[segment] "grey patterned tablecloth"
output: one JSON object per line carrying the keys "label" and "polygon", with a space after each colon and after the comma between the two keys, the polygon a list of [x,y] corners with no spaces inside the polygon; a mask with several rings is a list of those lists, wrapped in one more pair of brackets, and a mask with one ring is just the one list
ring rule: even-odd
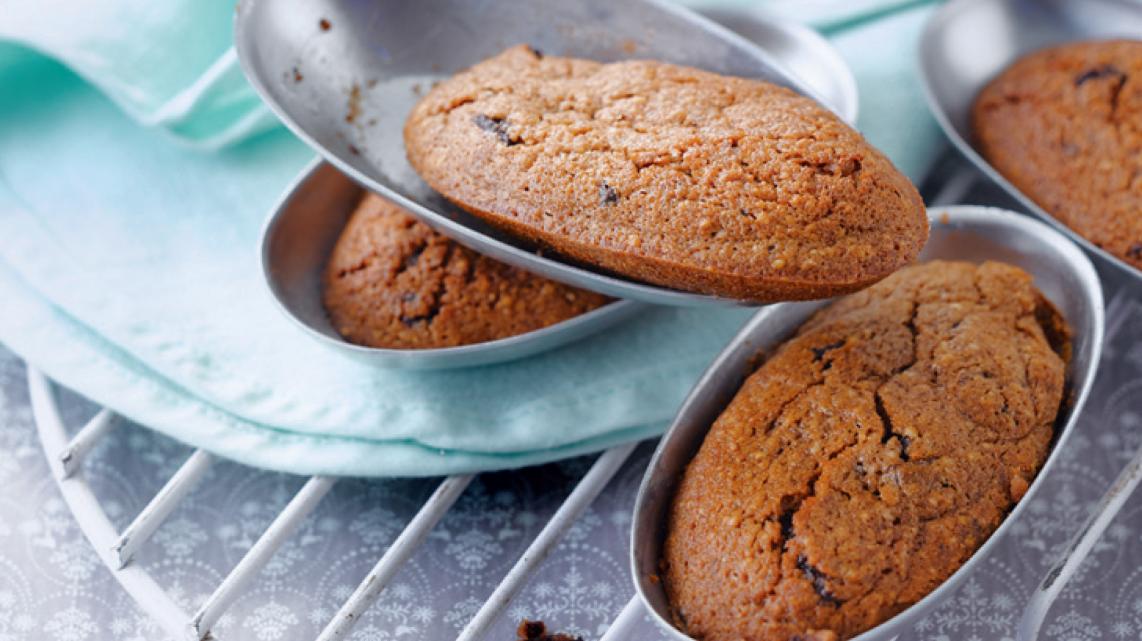
{"label": "grey patterned tablecloth", "polygon": [[[1142,290],[1110,286],[1106,351],[1095,390],[1060,465],[1047,477],[1045,490],[956,594],[906,636],[910,639],[930,641],[978,641],[1010,638],[1024,602],[1046,568],[1142,441]],[[53,483],[33,425],[23,363],[0,346],[0,641],[155,641],[163,638],[160,628],[136,607],[90,548]],[[352,640],[452,640],[541,528],[594,458],[588,457],[526,470],[480,475],[356,628]],[[342,480],[223,618],[215,630],[221,641],[288,641],[313,639],[434,488],[437,480],[366,481]],[[597,639],[634,591],[626,568],[630,509],[652,444],[644,444],[545,562],[486,638],[507,641],[520,617],[541,618],[562,629]],[[303,482],[302,478],[259,471],[224,462],[216,465],[137,557],[187,611],[193,611],[218,584]],[[1067,641],[1142,639],[1142,496],[1133,497],[1050,614],[1043,637]],[[122,423],[97,447],[83,469],[116,525],[122,529],[189,455],[189,449],[141,427]],[[95,410],[89,403],[64,393],[62,403],[68,425],[80,426]],[[664,639],[646,620],[633,639]]]}

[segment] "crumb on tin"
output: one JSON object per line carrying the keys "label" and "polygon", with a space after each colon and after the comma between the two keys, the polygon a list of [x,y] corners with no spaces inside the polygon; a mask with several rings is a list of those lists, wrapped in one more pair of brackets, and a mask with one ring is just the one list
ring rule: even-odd
{"label": "crumb on tin", "polygon": [[355,83],[351,87],[349,95],[348,106],[348,110],[344,120],[350,123],[354,123],[361,114],[361,90],[359,84]]}

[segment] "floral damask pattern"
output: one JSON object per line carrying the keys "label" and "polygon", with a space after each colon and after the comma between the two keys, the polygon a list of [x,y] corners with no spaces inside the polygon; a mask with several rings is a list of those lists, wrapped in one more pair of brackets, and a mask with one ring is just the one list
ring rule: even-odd
{"label": "floral damask pattern", "polygon": [[[0,350],[0,537],[0,641],[161,641],[161,630],[120,590],[81,533],[50,480],[29,410],[23,367],[15,357]],[[1010,641],[1024,603],[1049,563],[1142,440],[1142,302],[1121,295],[1109,308],[1108,348],[1095,393],[1062,462],[1009,535],[959,588],[901,641]],[[455,638],[591,464],[591,456],[517,472],[480,475],[352,632],[352,641],[444,640]],[[216,626],[220,641],[293,641],[313,639],[436,486],[433,480],[341,481]],[[651,448],[645,444],[572,528],[489,632],[488,639],[511,639],[519,617],[543,618],[559,629],[597,639],[633,593],[627,569],[631,504]],[[154,536],[137,558],[186,611],[197,609],[301,484],[301,479],[220,462]],[[1132,499],[1053,610],[1043,630],[1043,638],[1061,641],[1115,641],[1140,638],[1142,625],[1142,495]],[[186,448],[137,426],[122,423],[94,453],[84,469],[116,525],[124,527],[190,452]],[[85,401],[64,394],[63,405],[69,424],[78,425],[94,410]],[[646,620],[636,639],[666,639]]]}

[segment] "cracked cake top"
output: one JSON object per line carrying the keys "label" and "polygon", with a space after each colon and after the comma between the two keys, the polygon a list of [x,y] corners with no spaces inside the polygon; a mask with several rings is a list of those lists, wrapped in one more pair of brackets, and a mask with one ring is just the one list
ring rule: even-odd
{"label": "cracked cake top", "polygon": [[648,60],[608,63],[548,56],[519,45],[439,83],[416,105],[405,123],[404,138],[409,161],[426,182],[448,199],[499,228],[576,261],[663,286],[756,301],[822,297],[853,291],[880,279],[916,258],[927,237],[928,224],[921,198],[912,184],[854,130],[814,101],[776,85]]}
{"label": "cracked cake top", "polygon": [[813,316],[751,375],[713,426],[682,479],[670,513],[663,562],[664,583],[679,627],[704,641],[809,639],[827,641],[851,637],[881,622],[923,597],[965,562],[1022,496],[1046,458],[1064,391],[1064,355],[1069,344],[1064,323],[1022,270],[1002,263],[975,264],[937,261],[906,268],[868,289],[835,302]]}
{"label": "cracked cake top", "polygon": [[449,347],[488,341],[537,330],[607,304],[609,298],[548,280],[473,252],[439,234],[394,203],[373,194],[366,194],[354,211],[333,250],[324,275],[323,300],[333,327],[350,342],[375,347],[400,349]]}

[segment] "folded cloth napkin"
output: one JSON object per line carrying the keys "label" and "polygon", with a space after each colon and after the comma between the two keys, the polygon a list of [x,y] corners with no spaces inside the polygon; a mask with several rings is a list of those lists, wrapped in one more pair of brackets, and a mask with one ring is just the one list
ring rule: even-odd
{"label": "folded cloth napkin", "polygon": [[190,145],[218,148],[275,126],[276,120],[245,80],[230,44],[234,2],[211,0],[112,0],[78,4],[68,0],[16,0],[4,3],[4,19],[0,21],[0,39],[19,43],[59,60],[95,86],[143,126],[165,129]]}
{"label": "folded cloth napkin", "polygon": [[[741,309],[698,310],[654,309],[608,332],[552,352],[502,365],[438,372],[380,371],[330,353],[303,335],[279,313],[263,288],[257,262],[257,238],[264,215],[285,186],[313,154],[281,128],[266,132],[266,112],[237,74],[228,44],[232,3],[114,0],[86,7],[81,18],[41,0],[13,0],[0,30],[0,87],[0,259],[0,341],[53,378],[128,417],[194,445],[249,464],[295,472],[349,475],[432,475],[527,465],[595,450],[660,433],[696,377],[751,312]],[[869,0],[822,25],[857,72],[863,97],[861,128],[916,179],[925,172],[940,139],[919,97],[911,61],[926,8],[914,3]]]}

